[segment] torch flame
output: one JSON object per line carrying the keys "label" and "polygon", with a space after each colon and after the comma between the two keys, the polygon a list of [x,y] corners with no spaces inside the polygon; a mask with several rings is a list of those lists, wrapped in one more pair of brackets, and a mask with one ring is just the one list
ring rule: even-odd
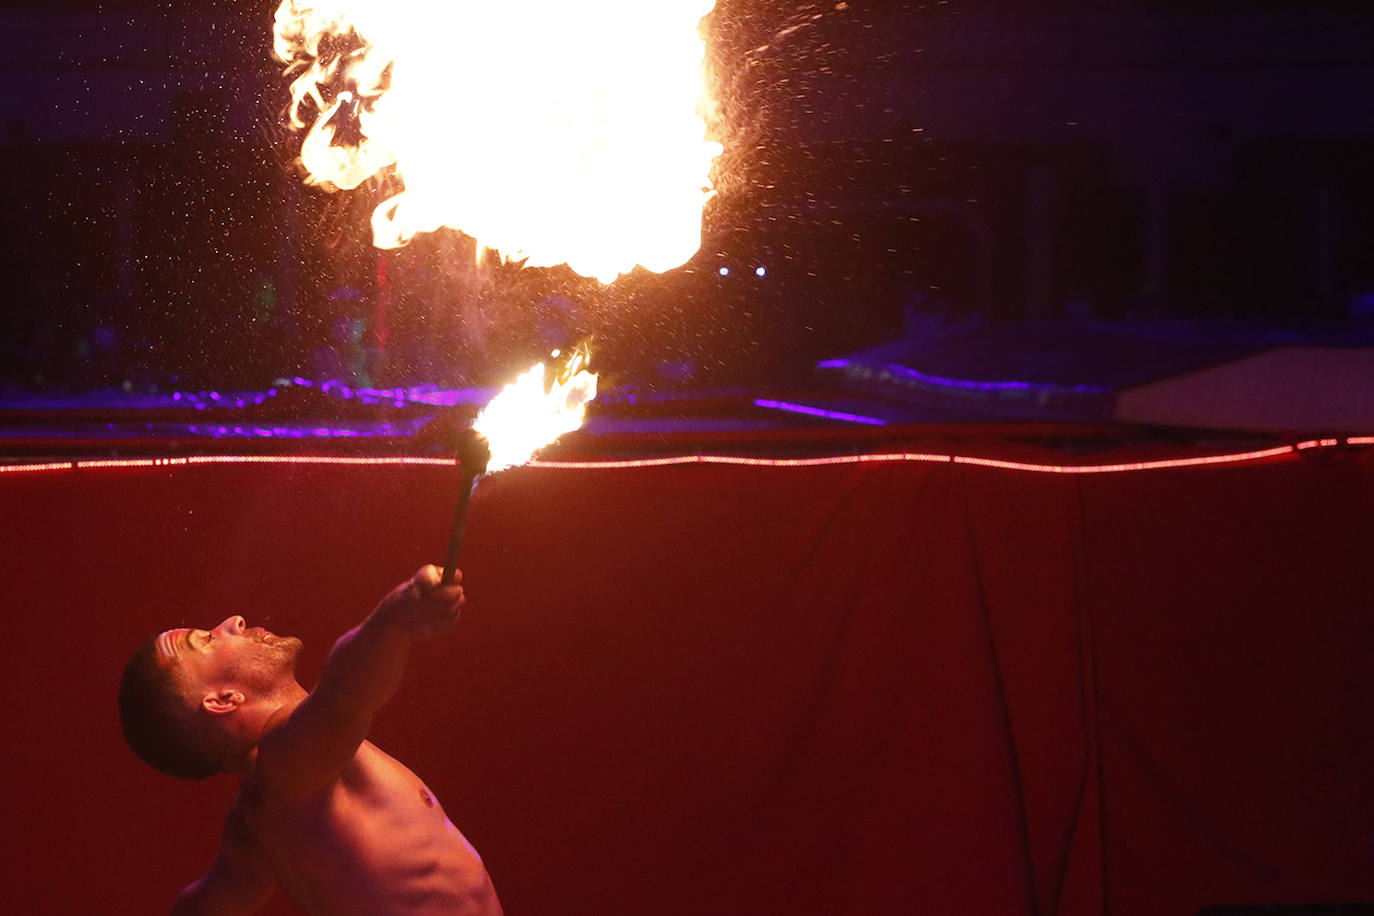
{"label": "torch flame", "polygon": [[712,193],[709,171],[722,146],[707,140],[703,114],[712,103],[703,85],[704,44],[698,26],[715,0],[512,0],[500,4],[471,0],[283,0],[275,15],[274,52],[295,74],[289,115],[299,129],[314,115],[300,154],[312,182],[330,188],[350,189],[378,172],[397,177],[405,188],[378,205],[372,219],[375,246],[398,247],[417,234],[448,225],[531,267],[565,263],[579,273],[609,282],[638,264],[659,272],[685,263],[701,245],[701,209]]}
{"label": "torch flame", "polygon": [[584,348],[574,353],[563,372],[556,374],[546,388],[544,363],[536,364],[499,392],[481,411],[472,426],[486,438],[490,452],[487,471],[495,471],[526,463],[537,450],[549,444],[565,433],[579,428],[585,417],[586,405],[595,398],[597,376],[585,370],[588,354]]}

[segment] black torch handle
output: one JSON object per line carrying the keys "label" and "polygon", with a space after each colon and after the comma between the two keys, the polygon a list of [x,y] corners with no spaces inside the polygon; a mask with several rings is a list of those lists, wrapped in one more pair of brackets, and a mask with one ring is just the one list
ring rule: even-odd
{"label": "black torch handle", "polygon": [[460,498],[453,517],[441,584],[452,585],[454,581],[471,499],[481,474],[464,472],[460,494]]}

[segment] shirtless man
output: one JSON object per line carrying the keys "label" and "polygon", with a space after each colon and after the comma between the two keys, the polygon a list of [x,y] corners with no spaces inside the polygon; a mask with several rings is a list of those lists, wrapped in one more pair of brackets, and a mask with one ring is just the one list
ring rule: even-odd
{"label": "shirtless man", "polygon": [[379,916],[422,914],[498,916],[502,910],[481,859],[447,817],[431,791],[409,769],[365,740],[373,715],[397,690],[412,639],[450,628],[465,601],[461,584],[443,586],[437,568],[428,565],[388,594],[362,623],[335,642],[314,691],[306,692],[293,674],[302,641],[247,627],[243,617],[230,617],[211,630],[179,628],[160,633],[132,655],[120,685],[121,724],[130,747],[153,767],[184,778],[201,779],[218,772],[237,772],[241,786],[225,823],[219,855],[203,877],[180,892],[172,914],[249,914],[264,905],[276,885],[313,916],[352,914]]}

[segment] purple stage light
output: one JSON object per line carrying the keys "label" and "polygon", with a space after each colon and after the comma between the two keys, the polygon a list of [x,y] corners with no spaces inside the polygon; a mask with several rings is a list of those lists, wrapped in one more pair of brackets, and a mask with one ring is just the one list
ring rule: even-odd
{"label": "purple stage light", "polygon": [[754,399],[755,406],[820,417],[865,425],[881,426],[886,425],[886,421],[876,418],[839,411],[835,411],[788,402],[766,399]]}
{"label": "purple stage light", "polygon": [[891,363],[876,365],[857,362],[843,358],[819,361],[816,367],[849,370],[854,370],[868,377],[876,376],[886,378],[904,379],[930,385],[968,390],[989,391],[1005,391],[1009,390],[1026,391],[1037,390],[1100,394],[1111,390],[1100,386],[1080,385],[1065,385],[1019,381],[983,381],[951,378],[927,374],[903,365]]}

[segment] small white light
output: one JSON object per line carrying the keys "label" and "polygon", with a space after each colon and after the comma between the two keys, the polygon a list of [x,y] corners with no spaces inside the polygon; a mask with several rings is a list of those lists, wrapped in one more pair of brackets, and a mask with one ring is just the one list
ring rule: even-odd
{"label": "small white light", "polygon": [[767,272],[765,266],[758,266],[754,271],[757,277],[764,277]]}
{"label": "small white light", "polygon": [[718,271],[720,276],[728,276],[730,273],[729,267],[721,266]]}

